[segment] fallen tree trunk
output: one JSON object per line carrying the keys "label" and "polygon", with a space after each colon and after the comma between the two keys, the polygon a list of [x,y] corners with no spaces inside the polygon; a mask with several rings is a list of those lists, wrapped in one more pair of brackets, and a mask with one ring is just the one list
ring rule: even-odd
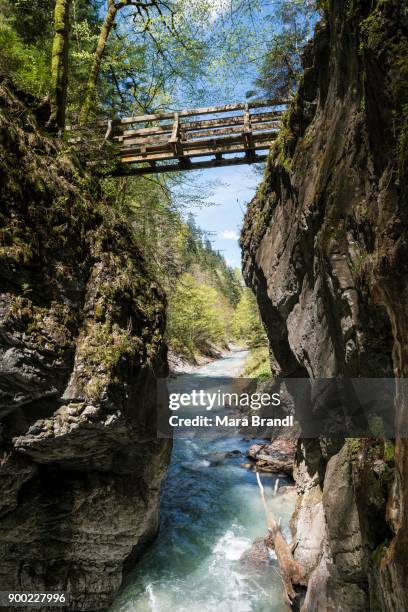
{"label": "fallen tree trunk", "polygon": [[267,506],[264,489],[258,472],[256,472],[257,479],[265,512],[266,520],[269,533],[265,541],[268,547],[272,547],[275,551],[289,605],[292,606],[297,596],[295,585],[299,585],[306,586],[307,582],[305,576],[305,571],[299,562],[294,559],[290,545],[286,541],[282,534],[279,524]]}

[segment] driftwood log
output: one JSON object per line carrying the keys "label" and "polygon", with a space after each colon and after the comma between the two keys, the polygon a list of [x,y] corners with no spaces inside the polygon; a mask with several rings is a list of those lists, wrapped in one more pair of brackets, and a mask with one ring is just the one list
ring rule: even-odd
{"label": "driftwood log", "polygon": [[292,606],[297,597],[295,586],[306,586],[307,582],[304,569],[299,562],[294,559],[291,547],[286,541],[282,534],[279,523],[275,518],[267,505],[264,489],[258,471],[256,475],[264,508],[269,535],[264,539],[267,546],[273,548],[275,551],[287,599],[287,603]]}

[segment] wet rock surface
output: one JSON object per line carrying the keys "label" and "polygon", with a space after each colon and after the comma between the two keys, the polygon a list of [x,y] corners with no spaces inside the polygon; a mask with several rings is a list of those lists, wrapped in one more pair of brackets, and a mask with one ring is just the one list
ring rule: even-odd
{"label": "wet rock surface", "polygon": [[273,552],[273,543],[270,537],[267,536],[263,538],[256,538],[249,549],[244,552],[241,557],[240,560],[241,565],[248,569],[255,568],[261,568],[271,562],[271,555]]}

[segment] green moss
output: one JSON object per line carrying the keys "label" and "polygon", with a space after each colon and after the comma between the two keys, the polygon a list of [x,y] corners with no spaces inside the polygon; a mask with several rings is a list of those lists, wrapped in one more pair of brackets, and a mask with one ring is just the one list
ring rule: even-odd
{"label": "green moss", "polygon": [[140,338],[131,335],[129,331],[121,328],[117,325],[112,325],[108,322],[102,323],[96,322],[89,325],[86,334],[78,348],[81,361],[87,366],[99,366],[105,370],[109,370],[116,366],[121,358],[125,356],[133,356],[143,347]]}
{"label": "green moss", "polygon": [[369,426],[369,430],[371,434],[374,438],[383,438],[384,436],[384,427],[383,420],[379,417],[376,416],[369,419],[368,426]]}
{"label": "green moss", "polygon": [[361,278],[365,273],[369,269],[372,262],[372,255],[368,253],[359,253],[351,259],[349,257],[349,267],[355,280],[361,279]]}
{"label": "green moss", "polygon": [[251,349],[247,360],[245,366],[244,374],[249,377],[254,378],[260,381],[263,380],[270,379],[273,375],[271,370],[269,352],[267,346],[263,347],[258,347],[254,349]]}
{"label": "green moss", "polygon": [[6,322],[6,326],[16,331],[23,332],[28,345],[37,348],[49,348],[60,353],[64,347],[69,346],[73,338],[70,329],[72,321],[72,316],[67,306],[54,301],[49,308],[42,307],[34,304],[31,299],[24,295],[8,295],[9,304]]}
{"label": "green moss", "polygon": [[[0,263],[7,274],[8,286],[12,272],[15,294],[10,295],[8,322],[13,331],[19,334],[26,346],[53,350],[60,358],[67,350],[71,356],[74,340],[79,337],[77,344],[78,384],[83,384],[84,392],[97,399],[113,380],[120,384],[128,374],[119,368],[122,362],[135,369],[160,364],[165,317],[165,300],[162,292],[148,272],[142,256],[136,244],[126,212],[117,210],[111,201],[102,198],[98,182],[83,172],[79,160],[69,156],[56,140],[41,132],[34,117],[4,83],[0,87],[0,128],[2,135],[0,155],[4,161],[0,191],[2,206],[0,213]],[[92,295],[84,313],[72,304],[83,299],[87,284]],[[25,287],[28,261],[35,271],[35,286]],[[76,300],[69,299],[74,292]]]}
{"label": "green moss", "polygon": [[387,539],[379,545],[372,553],[372,559],[373,561],[377,566],[380,565],[381,561],[386,553],[391,540]]}
{"label": "green moss", "polygon": [[326,17],[329,15],[331,8],[331,0],[317,0],[316,5],[317,10],[321,13]]}
{"label": "green moss", "polygon": [[401,5],[395,0],[381,0],[373,11],[360,24],[360,33],[361,39],[360,52],[363,57],[368,52],[374,55],[380,63],[388,67],[390,72],[389,84],[392,100],[393,128],[395,132],[397,145],[396,152],[400,182],[405,192],[408,178],[408,38],[403,36],[395,17]]}
{"label": "green moss", "polygon": [[98,397],[102,391],[115,377],[115,369],[122,359],[132,359],[138,354],[143,354],[143,344],[140,338],[132,335],[129,330],[120,328],[117,324],[94,322],[89,322],[85,332],[78,343],[76,357],[88,378],[86,385],[86,391],[91,398]]}
{"label": "green moss", "polygon": [[101,300],[98,300],[95,305],[94,311],[95,321],[99,321],[103,319],[105,315],[105,309]]}
{"label": "green moss", "polygon": [[363,447],[363,442],[361,438],[347,438],[346,441],[348,460],[351,462],[356,462],[358,459]]}
{"label": "green moss", "polygon": [[357,4],[355,0],[346,0],[345,8],[346,10],[346,19],[349,21],[353,20],[355,16],[357,11],[357,7],[356,6]]}
{"label": "green moss", "polygon": [[389,467],[393,468],[395,465],[395,447],[393,442],[389,440],[385,440],[384,443],[384,460]]}

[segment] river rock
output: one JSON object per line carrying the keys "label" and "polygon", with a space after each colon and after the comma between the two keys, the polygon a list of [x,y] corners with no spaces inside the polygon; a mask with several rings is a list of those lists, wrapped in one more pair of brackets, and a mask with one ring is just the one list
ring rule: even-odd
{"label": "river rock", "polygon": [[245,566],[250,567],[257,568],[261,568],[267,564],[271,562],[271,556],[269,551],[273,549],[273,546],[270,541],[270,535],[263,538],[259,538],[255,539],[250,548],[243,553],[240,559],[240,563]]}
{"label": "river rock", "polygon": [[296,446],[296,441],[289,438],[280,437],[268,444],[255,444],[250,447],[247,452],[247,456],[255,462],[257,470],[265,472],[282,473],[292,477]]}

